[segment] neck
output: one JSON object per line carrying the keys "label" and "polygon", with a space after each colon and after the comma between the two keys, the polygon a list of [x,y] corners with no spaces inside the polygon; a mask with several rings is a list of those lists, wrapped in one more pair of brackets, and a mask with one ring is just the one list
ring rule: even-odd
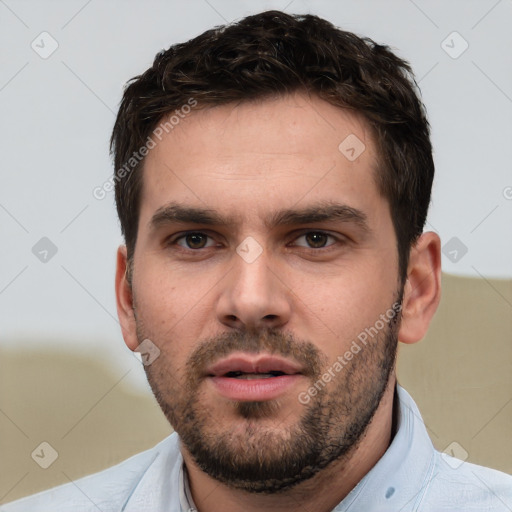
{"label": "neck", "polygon": [[396,377],[392,375],[375,415],[360,440],[345,457],[332,463],[310,479],[295,486],[290,490],[271,495],[255,494],[231,488],[210,477],[197,466],[186,449],[181,445],[181,450],[188,474],[192,498],[200,512],[237,512],[241,510],[248,512],[259,512],[271,509],[276,512],[286,512],[297,511],[298,502],[304,510],[314,510],[320,512],[329,512],[338,505],[373,467],[386,451],[394,435],[394,417],[393,413]]}

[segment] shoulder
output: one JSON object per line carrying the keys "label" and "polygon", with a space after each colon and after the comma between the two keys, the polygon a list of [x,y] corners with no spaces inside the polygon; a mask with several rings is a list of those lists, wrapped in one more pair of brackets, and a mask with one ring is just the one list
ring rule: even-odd
{"label": "shoulder", "polygon": [[114,510],[121,509],[147,471],[160,457],[177,456],[179,452],[176,434],[172,434],[153,448],[135,455],[117,465],[102,471],[7,504],[0,506],[0,512],[65,512],[79,510],[83,512],[103,510]]}
{"label": "shoulder", "polygon": [[435,449],[429,437],[418,409],[412,397],[399,385],[397,389],[400,402],[400,424],[399,431],[388,451],[394,461],[398,460],[401,467],[393,472],[401,476],[400,484],[410,491],[404,510],[424,512],[512,512],[512,476],[499,471],[460,460]]}
{"label": "shoulder", "polygon": [[448,455],[436,452],[436,461],[427,491],[424,495],[423,504],[418,510],[454,511],[458,510],[466,512],[472,511],[505,512],[512,510],[512,476],[493,469],[462,461]]}

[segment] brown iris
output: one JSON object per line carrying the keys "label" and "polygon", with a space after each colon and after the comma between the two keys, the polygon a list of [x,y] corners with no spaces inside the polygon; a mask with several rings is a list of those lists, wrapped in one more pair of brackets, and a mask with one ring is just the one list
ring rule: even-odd
{"label": "brown iris", "polygon": [[306,240],[308,244],[312,247],[316,248],[323,247],[326,245],[328,236],[324,233],[318,232],[311,232],[306,235]]}

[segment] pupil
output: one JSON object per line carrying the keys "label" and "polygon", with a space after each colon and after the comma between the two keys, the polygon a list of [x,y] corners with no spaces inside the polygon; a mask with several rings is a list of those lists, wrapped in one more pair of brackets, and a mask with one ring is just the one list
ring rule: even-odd
{"label": "pupil", "polygon": [[187,235],[187,244],[192,248],[200,248],[204,247],[205,239],[204,235],[196,233],[197,234],[193,234]]}
{"label": "pupil", "polygon": [[321,247],[325,246],[326,240],[326,235],[322,233],[310,233],[306,235],[306,238],[308,242],[308,244],[314,247]]}

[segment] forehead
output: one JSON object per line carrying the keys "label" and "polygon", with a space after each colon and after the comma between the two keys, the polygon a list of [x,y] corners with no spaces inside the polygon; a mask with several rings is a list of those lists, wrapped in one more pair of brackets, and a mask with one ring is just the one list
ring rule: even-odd
{"label": "forehead", "polygon": [[144,163],[141,208],[141,221],[146,222],[155,211],[169,202],[178,201],[194,206],[220,209],[238,218],[248,212],[265,217],[270,210],[299,203],[304,207],[319,201],[341,202],[358,209],[374,200],[381,200],[374,179],[377,157],[369,126],[361,115],[345,109],[338,108],[318,98],[297,93],[283,97],[218,106],[196,110],[180,118],[148,154]]}

